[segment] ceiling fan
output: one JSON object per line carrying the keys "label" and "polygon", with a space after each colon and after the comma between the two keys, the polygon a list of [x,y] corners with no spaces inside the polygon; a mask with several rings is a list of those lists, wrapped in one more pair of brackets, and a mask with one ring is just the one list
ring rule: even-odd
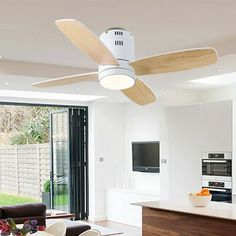
{"label": "ceiling fan", "polygon": [[137,60],[134,60],[134,36],[129,32],[121,28],[111,28],[102,33],[99,38],[94,34],[84,25],[80,22],[72,19],[62,19],[55,22],[56,25],[63,34],[77,47],[84,53],[88,55],[92,59],[99,65],[98,72],[93,72],[47,80],[33,84],[33,86],[43,88],[60,86],[75,83],[94,80],[98,79],[101,85],[105,88],[119,90],[131,100],[140,105],[145,105],[153,102],[157,99],[151,89],[141,80],[137,76],[172,72],[186,70],[208,65],[217,62],[217,51],[213,48],[205,48],[193,49],[168,53],[149,57]]}

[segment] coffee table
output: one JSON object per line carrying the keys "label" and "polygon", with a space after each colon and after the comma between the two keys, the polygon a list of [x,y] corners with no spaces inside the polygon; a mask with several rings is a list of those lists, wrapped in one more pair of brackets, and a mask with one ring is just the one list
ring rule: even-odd
{"label": "coffee table", "polygon": [[54,235],[53,235],[47,232],[43,231],[37,231],[37,232],[30,235],[35,236],[56,236]]}
{"label": "coffee table", "polygon": [[50,209],[46,211],[46,219],[73,219],[74,221],[75,214],[65,212],[53,209]]}

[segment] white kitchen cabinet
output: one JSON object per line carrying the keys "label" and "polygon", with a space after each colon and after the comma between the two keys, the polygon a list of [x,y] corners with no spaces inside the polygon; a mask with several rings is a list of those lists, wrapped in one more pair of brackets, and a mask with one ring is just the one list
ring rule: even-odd
{"label": "white kitchen cabinet", "polygon": [[203,152],[232,152],[232,101],[220,101],[218,102],[204,103],[202,106],[202,146]]}
{"label": "white kitchen cabinet", "polygon": [[156,201],[160,200],[160,198],[159,194],[155,193],[151,193],[143,192],[132,189],[107,189],[106,192],[106,202],[107,216],[107,220],[108,220],[124,224],[133,225],[131,226],[141,227],[142,223],[142,211],[141,207],[132,205],[132,203],[138,202],[149,201]]}

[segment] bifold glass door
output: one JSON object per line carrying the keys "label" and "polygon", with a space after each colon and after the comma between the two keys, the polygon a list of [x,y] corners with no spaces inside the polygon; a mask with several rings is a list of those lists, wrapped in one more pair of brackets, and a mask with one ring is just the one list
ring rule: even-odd
{"label": "bifold glass door", "polygon": [[51,159],[52,167],[52,205],[54,209],[62,210],[67,212],[70,211],[70,204],[69,199],[70,201],[69,190],[69,142],[68,119],[68,111],[66,110],[51,113],[51,135],[52,161]]}
{"label": "bifold glass door", "polygon": [[69,108],[71,109],[62,110],[51,113],[51,189],[52,197],[51,195],[52,208],[72,213],[74,213],[76,219],[88,219],[88,157],[87,153],[88,141],[88,126],[87,128],[88,113],[87,108]]}

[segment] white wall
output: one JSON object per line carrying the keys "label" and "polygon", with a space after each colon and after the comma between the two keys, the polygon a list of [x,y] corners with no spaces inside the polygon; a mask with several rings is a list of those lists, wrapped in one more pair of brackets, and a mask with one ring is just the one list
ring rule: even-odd
{"label": "white wall", "polygon": [[[105,188],[116,188],[119,183],[120,176],[130,176],[132,180],[130,186],[138,190],[149,192],[159,192],[161,195],[161,199],[186,197],[186,193],[199,191],[201,184],[201,153],[202,149],[201,144],[201,105],[193,105],[183,106],[182,100],[178,107],[164,107],[157,103],[146,106],[138,106],[132,103],[127,104],[109,103],[93,103],[90,107],[90,168],[90,218],[95,220],[104,219],[106,215],[105,202]],[[132,171],[131,141],[148,141],[159,140],[161,144],[161,158],[167,160],[167,164],[161,164],[161,173],[141,173]],[[201,102],[210,101],[221,100],[226,97],[228,89],[226,88],[224,97],[220,96],[220,91],[201,92],[200,96]],[[192,97],[196,104],[198,95]],[[99,162],[99,157],[104,157],[104,162]],[[232,91],[231,96],[234,96]],[[236,126],[234,123],[234,130]]]}
{"label": "white wall", "polygon": [[[161,166],[161,174],[157,173],[152,173],[132,172],[132,152],[131,145],[132,141],[160,141],[160,152],[161,158],[168,158],[167,147],[168,143],[167,142],[168,137],[166,137],[167,131],[165,120],[165,116],[163,108],[156,104],[152,104],[147,106],[139,106],[132,104],[126,104],[125,123],[125,170],[127,175],[131,176],[133,188],[148,192],[152,192],[161,193],[163,198],[167,198],[168,194],[168,163]],[[164,187],[160,192],[161,181]]]}
{"label": "white wall", "polygon": [[170,199],[182,198],[186,197],[189,192],[197,192],[201,187],[201,105],[190,105],[192,106],[172,107],[166,108],[166,114],[169,132],[169,145],[170,149],[169,164],[170,171],[169,172],[170,194]]}
{"label": "white wall", "polygon": [[[161,168],[161,175],[156,173],[144,173],[132,172],[132,165],[131,142],[143,140],[161,140],[161,157],[168,158],[167,148],[167,130],[165,120],[164,110],[156,104],[141,107],[133,104],[123,104],[101,103],[92,103],[89,109],[90,119],[89,161],[90,195],[89,199],[90,209],[90,219],[95,220],[102,220],[106,217],[105,200],[105,188],[116,188],[122,176],[131,176],[133,181],[132,188],[146,192],[153,192],[160,193],[160,183],[163,182],[162,198],[168,198],[168,164],[164,164]],[[100,156],[104,158],[104,162],[99,161]]]}
{"label": "white wall", "polygon": [[[145,106],[139,106],[132,103],[127,104],[109,103],[100,103],[98,102],[90,105],[90,196],[90,218],[96,220],[103,219],[106,213],[105,204],[105,188],[116,188],[119,184],[119,180],[125,175],[127,182],[125,187],[131,187],[137,190],[148,193],[159,193],[162,199],[168,199],[169,195],[169,151],[171,147],[169,147],[169,122],[166,116],[166,109],[156,103]],[[160,141],[161,148],[160,151],[161,159],[166,159],[167,163],[161,164],[161,173],[144,173],[132,171],[132,162],[131,141]],[[181,161],[181,166],[184,159],[189,157],[189,152],[187,152]],[[191,118],[196,119],[196,116],[189,116],[189,125],[192,123]],[[104,162],[99,162],[99,157],[104,157]],[[187,134],[186,141],[193,137]],[[194,145],[195,139],[193,139],[192,145]],[[200,174],[196,178],[200,178]],[[193,111],[190,108],[190,113]],[[175,115],[178,116],[177,112]]]}
{"label": "white wall", "polygon": [[[90,126],[89,134],[90,138],[89,143],[89,172],[90,194],[89,198],[90,208],[90,219],[95,220],[102,220],[106,217],[105,200],[105,189],[107,188],[114,187],[117,183],[117,177],[124,168],[124,119],[124,104],[100,103],[93,103],[90,107]],[[103,158],[104,160],[100,162],[99,158]]]}
{"label": "white wall", "polygon": [[222,101],[203,103],[202,106],[202,145],[202,152],[232,152],[232,100],[225,100],[227,101]]}
{"label": "white wall", "polygon": [[[125,133],[126,137],[125,146],[125,162],[126,172],[132,177],[134,188],[144,190],[148,192],[155,191],[160,193],[161,199],[174,198],[181,198],[186,197],[189,192],[197,192],[201,187],[201,104],[175,107],[161,107],[156,104],[142,107],[131,104],[126,106]],[[132,172],[132,165],[131,142],[134,141],[154,141],[156,140],[160,141],[161,147],[161,159],[167,159],[167,164],[161,164],[161,174]]]}

